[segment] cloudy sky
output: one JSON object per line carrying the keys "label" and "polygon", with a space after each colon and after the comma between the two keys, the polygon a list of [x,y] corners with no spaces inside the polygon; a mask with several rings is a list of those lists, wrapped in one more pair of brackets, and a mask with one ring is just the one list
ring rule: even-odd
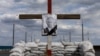
{"label": "cloudy sky", "polygon": [[[36,39],[41,39],[41,41],[46,41],[46,37],[41,36],[41,29],[42,23],[41,25],[42,21],[40,20],[35,20],[37,19],[33,20],[32,19],[28,20],[20,20],[19,18],[19,14],[40,14],[47,13],[47,0],[0,0],[0,45],[12,45],[12,36],[13,24],[15,24],[15,42],[17,42],[21,40],[24,40],[25,36],[25,32],[27,32],[27,38],[28,36],[27,40],[30,41],[31,39],[31,34],[33,38],[33,40]],[[81,14],[81,19],[79,20],[58,20],[58,29],[57,36],[55,37],[53,37],[53,41],[59,41],[63,39],[65,39],[67,42],[69,39],[69,32],[71,32],[72,41],[74,42],[75,41],[81,41],[82,32],[81,29],[82,31],[81,25],[81,21],[83,21],[84,27],[84,36],[85,40],[87,40],[89,36],[89,40],[95,45],[100,45],[99,41],[100,39],[100,29],[99,31],[100,25],[100,0],[53,0],[53,13],[56,14]]]}

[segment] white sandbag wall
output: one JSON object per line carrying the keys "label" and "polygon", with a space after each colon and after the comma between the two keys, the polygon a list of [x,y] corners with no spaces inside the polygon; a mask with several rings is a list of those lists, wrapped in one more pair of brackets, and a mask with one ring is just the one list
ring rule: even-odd
{"label": "white sandbag wall", "polygon": [[[77,55],[82,56],[95,56],[95,52],[93,48],[93,44],[92,46],[91,42],[87,41],[82,41],[84,42],[61,42],[63,43],[59,42],[52,42],[52,56],[73,56]],[[44,56],[46,53],[46,49],[47,43],[45,42],[30,42],[26,43],[22,41],[20,42],[15,44],[14,47],[10,52],[11,52],[10,56],[26,56],[24,55],[29,56],[33,56],[31,55],[36,56]]]}

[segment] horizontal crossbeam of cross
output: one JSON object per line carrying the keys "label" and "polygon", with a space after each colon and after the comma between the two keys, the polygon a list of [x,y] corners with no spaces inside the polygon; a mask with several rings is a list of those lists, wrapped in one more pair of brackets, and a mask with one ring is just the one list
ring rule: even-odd
{"label": "horizontal crossbeam of cross", "polygon": [[[80,19],[80,14],[57,14],[57,19]],[[19,19],[42,19],[42,14],[20,14],[19,17]]]}

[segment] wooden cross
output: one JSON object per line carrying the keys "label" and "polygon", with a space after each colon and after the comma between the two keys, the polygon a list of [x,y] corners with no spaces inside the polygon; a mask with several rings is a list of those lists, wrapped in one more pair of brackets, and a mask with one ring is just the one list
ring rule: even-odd
{"label": "wooden cross", "polygon": [[[80,14],[57,14],[57,18],[60,19],[80,19]],[[21,19],[42,19],[42,14],[20,14],[19,17]],[[48,11],[47,9],[48,13],[48,14],[52,14],[52,0],[48,0]]]}
{"label": "wooden cross", "polygon": [[[57,18],[60,19],[80,19],[80,14],[57,14]],[[20,14],[19,17],[21,19],[42,19],[42,14]],[[52,56],[51,52],[52,54],[51,49],[51,36],[48,36],[48,44],[47,48],[48,46],[47,51],[47,56]],[[52,14],[52,0],[48,0],[48,11],[47,9],[48,13],[48,14]]]}

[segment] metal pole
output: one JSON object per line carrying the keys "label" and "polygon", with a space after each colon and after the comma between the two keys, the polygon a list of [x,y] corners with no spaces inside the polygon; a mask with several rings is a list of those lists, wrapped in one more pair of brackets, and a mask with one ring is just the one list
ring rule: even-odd
{"label": "metal pole", "polygon": [[89,39],[89,32],[87,33],[88,37],[88,41]]}
{"label": "metal pole", "polygon": [[69,33],[69,42],[71,42],[71,30]]}
{"label": "metal pole", "polygon": [[14,40],[15,36],[14,38],[15,32],[15,24],[13,24],[13,33],[12,44],[14,47],[14,43],[15,39]]}
{"label": "metal pole", "polygon": [[65,42],[66,40],[66,39],[63,34],[62,36],[64,40]]}
{"label": "metal pole", "polygon": [[27,32],[25,32],[25,42],[27,42]]}
{"label": "metal pole", "polygon": [[82,41],[84,41],[84,32],[83,23],[83,19],[82,21]]}
{"label": "metal pole", "polygon": [[32,33],[31,35],[31,43],[33,39],[32,37]]}

